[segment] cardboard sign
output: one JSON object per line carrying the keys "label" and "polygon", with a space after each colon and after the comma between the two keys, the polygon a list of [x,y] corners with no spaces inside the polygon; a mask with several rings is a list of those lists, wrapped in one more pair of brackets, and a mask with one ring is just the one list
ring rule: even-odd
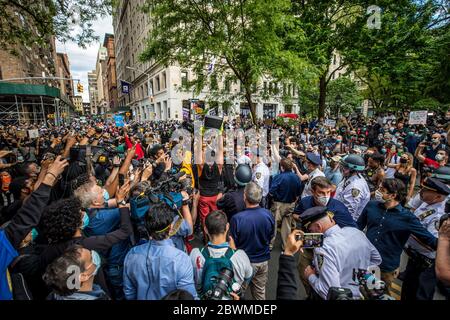
{"label": "cardboard sign", "polygon": [[23,138],[27,137],[27,132],[23,130],[17,130],[16,133],[16,137],[19,138]]}
{"label": "cardboard sign", "polygon": [[324,123],[325,126],[332,127],[334,128],[336,125],[336,120],[326,119]]}
{"label": "cardboard sign", "polygon": [[411,125],[425,124],[426,126],[427,121],[428,111],[412,111],[414,112],[410,112],[409,123]]}
{"label": "cardboard sign", "polygon": [[28,130],[28,134],[30,139],[34,139],[39,138],[39,130],[37,129],[33,129],[35,130]]}

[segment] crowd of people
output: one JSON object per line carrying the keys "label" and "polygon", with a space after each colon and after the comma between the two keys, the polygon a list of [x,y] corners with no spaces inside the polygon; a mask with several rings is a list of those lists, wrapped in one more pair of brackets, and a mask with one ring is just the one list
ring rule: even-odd
{"label": "crowd of people", "polygon": [[[408,125],[408,113],[389,113],[370,118],[360,116],[339,118],[334,126],[327,126],[324,119],[302,119],[292,124],[267,120],[254,123],[245,119],[226,120],[216,137],[195,141],[186,149],[186,137],[170,138],[177,129],[193,131],[192,123],[174,121],[130,122],[121,128],[109,120],[92,120],[60,125],[5,125],[0,127],[0,300],[118,300],[267,299],[269,264],[274,246],[282,246],[278,262],[277,299],[299,299],[298,288],[303,285],[307,299],[322,300],[340,298],[365,299],[389,297],[396,277],[402,280],[401,300],[450,299],[450,165],[450,120],[441,113],[429,118],[427,125]],[[236,143],[234,153],[225,148],[226,132],[233,129],[280,130],[279,141],[270,141],[265,147],[270,160],[250,147],[254,141],[248,138]],[[365,283],[364,276],[373,274],[378,278],[376,286]],[[400,272],[403,256],[407,258],[406,268]],[[174,161],[174,149],[183,161]],[[214,161],[207,160],[207,152],[212,153]],[[19,134],[30,130],[39,134]]]}

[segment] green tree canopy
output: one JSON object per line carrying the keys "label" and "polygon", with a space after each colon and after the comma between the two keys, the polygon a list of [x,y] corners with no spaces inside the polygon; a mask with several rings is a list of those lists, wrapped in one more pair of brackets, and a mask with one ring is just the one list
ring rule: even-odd
{"label": "green tree canopy", "polygon": [[5,49],[11,49],[17,44],[23,44],[30,45],[36,43],[40,45],[45,45],[48,41],[48,37],[53,35],[59,40],[63,42],[68,41],[72,41],[83,47],[99,39],[97,38],[92,27],[92,22],[111,13],[112,0],[4,0],[0,0],[0,46]]}
{"label": "green tree canopy", "polygon": [[[210,84],[211,79],[224,78],[241,84],[240,95],[246,100],[255,119],[255,94],[260,88],[262,78],[266,76],[274,80],[307,78],[309,73],[313,73],[304,59],[293,52],[285,49],[282,31],[293,27],[292,18],[289,14],[291,2],[287,0],[260,1],[256,0],[218,0],[214,1],[184,0],[175,1],[167,0],[146,0],[144,8],[153,22],[147,46],[140,58],[145,61],[152,60],[162,64],[178,63],[181,67],[192,69],[197,76],[190,83],[197,93]],[[213,78],[208,71],[208,67],[216,59]],[[296,37],[302,37],[301,32],[297,32]]]}

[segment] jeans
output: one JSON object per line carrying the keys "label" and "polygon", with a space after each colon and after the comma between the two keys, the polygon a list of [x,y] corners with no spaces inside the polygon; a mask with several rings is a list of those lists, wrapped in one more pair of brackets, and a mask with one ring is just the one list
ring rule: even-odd
{"label": "jeans", "polygon": [[112,296],[114,300],[124,300],[123,283],[123,266],[113,265],[110,265],[106,266],[105,271],[107,277],[108,283],[111,289]]}

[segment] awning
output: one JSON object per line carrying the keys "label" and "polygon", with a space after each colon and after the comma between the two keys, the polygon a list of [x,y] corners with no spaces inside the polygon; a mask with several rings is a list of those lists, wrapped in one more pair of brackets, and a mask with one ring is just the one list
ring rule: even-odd
{"label": "awning", "polygon": [[61,94],[60,90],[57,88],[44,85],[24,84],[20,83],[0,82],[0,95],[11,95],[34,96],[45,96],[49,97],[58,98],[68,105],[73,107],[73,104],[67,96]]}

